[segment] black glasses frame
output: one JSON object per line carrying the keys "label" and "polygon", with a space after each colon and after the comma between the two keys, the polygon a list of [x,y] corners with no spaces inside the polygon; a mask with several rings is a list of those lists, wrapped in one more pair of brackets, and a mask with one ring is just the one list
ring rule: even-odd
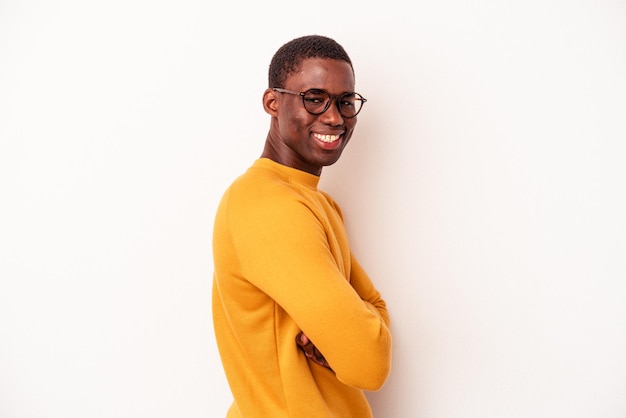
{"label": "black glasses frame", "polygon": [[[349,119],[357,116],[363,108],[364,103],[368,101],[361,94],[354,92],[349,92],[338,95],[333,95],[322,89],[313,88],[302,92],[298,92],[281,88],[272,88],[273,91],[295,95],[298,95],[302,97],[302,102],[304,107],[307,112],[313,115],[318,115],[322,114],[328,110],[332,102],[335,102],[341,116]],[[307,108],[305,100],[305,95],[311,92],[319,92],[328,95],[329,99],[324,108],[324,109],[318,112],[312,112]],[[348,116],[342,112],[341,100],[345,97],[355,95],[355,100],[361,101],[361,105],[354,115]]]}

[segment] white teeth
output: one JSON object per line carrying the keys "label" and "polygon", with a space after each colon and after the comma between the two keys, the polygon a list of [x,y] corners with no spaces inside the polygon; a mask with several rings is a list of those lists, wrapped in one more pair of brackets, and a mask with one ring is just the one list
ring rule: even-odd
{"label": "white teeth", "polygon": [[315,137],[320,140],[324,142],[330,143],[336,141],[338,138],[339,140],[340,135],[328,135],[314,134]]}

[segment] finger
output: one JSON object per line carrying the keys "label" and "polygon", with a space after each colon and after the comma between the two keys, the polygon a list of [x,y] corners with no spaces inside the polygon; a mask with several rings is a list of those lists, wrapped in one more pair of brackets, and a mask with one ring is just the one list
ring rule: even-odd
{"label": "finger", "polygon": [[302,332],[301,332],[296,336],[295,340],[297,345],[302,347],[310,343],[310,341],[306,335]]}

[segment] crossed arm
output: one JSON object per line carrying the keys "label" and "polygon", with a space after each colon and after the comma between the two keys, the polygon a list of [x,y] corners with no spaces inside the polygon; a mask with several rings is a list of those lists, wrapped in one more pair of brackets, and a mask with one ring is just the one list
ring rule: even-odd
{"label": "crossed arm", "polygon": [[[331,243],[323,227],[304,205],[296,205],[280,216],[271,208],[261,207],[255,223],[242,222],[241,235],[253,233],[257,239],[253,242],[242,240],[243,259],[243,273],[248,279],[276,301],[295,321],[303,332],[296,337],[294,343],[315,363],[333,370],[339,380],[348,385],[368,390],[376,390],[382,386],[390,370],[391,358],[391,336],[388,316],[385,303],[365,272],[346,247],[341,245],[342,254],[337,254],[338,247],[330,248]],[[258,222],[258,216],[267,222]],[[345,277],[343,271],[349,272],[349,277]]]}

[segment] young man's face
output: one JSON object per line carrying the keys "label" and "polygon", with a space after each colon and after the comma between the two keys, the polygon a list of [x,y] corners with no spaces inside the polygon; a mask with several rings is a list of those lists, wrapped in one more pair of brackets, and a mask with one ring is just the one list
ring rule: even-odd
{"label": "young man's face", "polygon": [[[302,96],[274,91],[275,109],[268,139],[278,154],[279,163],[317,175],[321,174],[322,168],[336,162],[350,139],[357,121],[357,117],[347,118],[340,113],[335,99],[331,100],[330,105],[326,111],[318,115],[314,115],[305,110]],[[324,90],[334,96],[339,96],[345,93],[354,92],[354,78],[351,66],[346,62],[338,60],[311,58],[303,61],[301,67],[286,80],[284,89],[296,92],[302,92],[312,89]]]}

